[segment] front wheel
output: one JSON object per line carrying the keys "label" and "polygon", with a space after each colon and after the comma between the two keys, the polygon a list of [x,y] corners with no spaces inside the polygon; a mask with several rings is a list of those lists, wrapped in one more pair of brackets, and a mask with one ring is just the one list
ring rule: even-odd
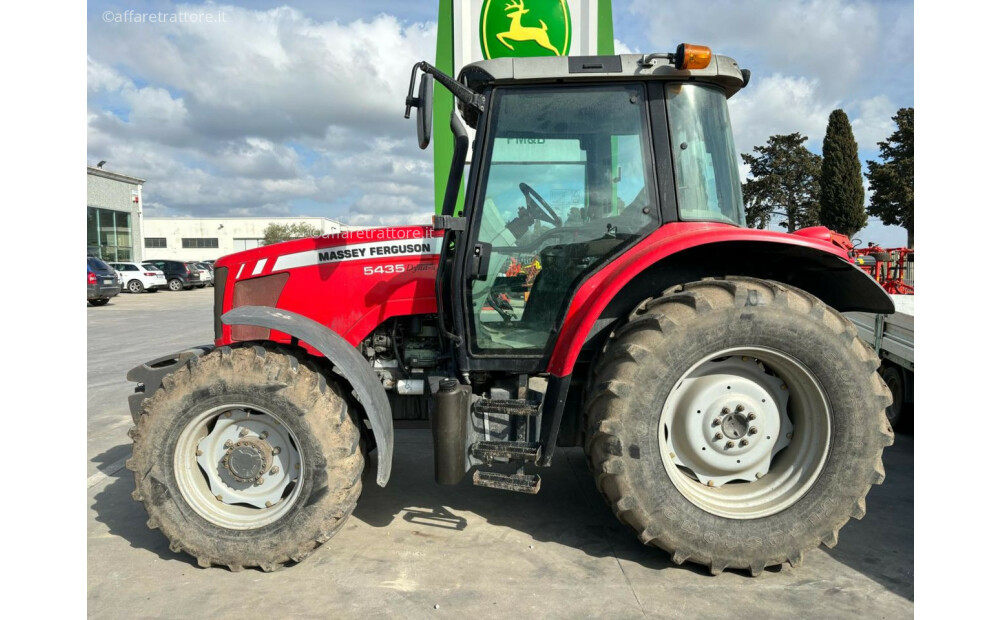
{"label": "front wheel", "polygon": [[597,363],[587,403],[588,429],[587,451],[601,490],[620,520],[634,529],[642,541],[671,552],[676,563],[688,560],[708,566],[714,575],[728,568],[747,569],[756,576],[768,565],[801,562],[804,552],[822,543],[832,548],[846,520],[864,516],[867,491],[885,478],[880,455],[893,438],[884,413],[890,396],[877,372],[878,359],[858,337],[851,323],[809,294],[774,282],[745,278],[728,278],[680,285],[642,303],[613,335]]}
{"label": "front wheel", "polygon": [[96,299],[88,299],[88,303],[94,306],[102,306],[107,304],[110,300],[110,298],[100,298]]}
{"label": "front wheel", "polygon": [[200,566],[223,565],[235,571],[249,566],[271,571],[286,562],[299,562],[343,527],[360,494],[363,463],[358,423],[338,385],[330,382],[311,365],[292,356],[255,347],[230,349],[226,346],[194,360],[164,379],[163,387],[144,403],[138,424],[131,432],[134,453],[125,465],[136,474],[134,498],[143,502],[149,515],[148,526],[163,530],[173,551],[184,551],[195,557]]}

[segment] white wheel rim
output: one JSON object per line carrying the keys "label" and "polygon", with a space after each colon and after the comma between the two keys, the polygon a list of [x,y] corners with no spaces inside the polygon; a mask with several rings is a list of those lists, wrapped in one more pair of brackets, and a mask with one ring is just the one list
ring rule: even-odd
{"label": "white wheel rim", "polygon": [[230,529],[251,529],[260,527],[280,518],[290,510],[301,490],[300,477],[302,464],[295,436],[282,422],[265,410],[244,404],[227,404],[213,408],[200,414],[185,426],[180,435],[174,455],[175,476],[182,496],[199,515],[216,525]]}
{"label": "white wheel rim", "polygon": [[788,508],[808,492],[824,467],[830,446],[832,416],[829,401],[815,376],[799,361],[787,354],[764,346],[728,349],[703,358],[685,373],[671,391],[663,407],[658,428],[660,453],[668,477],[682,494],[700,508],[715,515],[737,519],[763,518]]}

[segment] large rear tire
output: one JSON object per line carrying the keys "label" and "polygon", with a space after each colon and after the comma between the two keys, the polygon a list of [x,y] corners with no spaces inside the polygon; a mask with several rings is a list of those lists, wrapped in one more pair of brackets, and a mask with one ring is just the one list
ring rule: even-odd
{"label": "large rear tire", "polygon": [[745,278],[726,278],[676,286],[642,303],[613,334],[596,365],[586,407],[588,422],[587,451],[599,488],[621,521],[633,528],[643,542],[669,551],[675,563],[690,561],[708,566],[714,575],[728,568],[747,569],[756,577],[769,565],[801,563],[804,552],[822,543],[832,548],[845,522],[865,515],[865,498],[872,484],[880,484],[885,477],[880,454],[894,439],[884,413],[891,397],[877,372],[878,359],[858,337],[852,324],[809,294],[775,282]]}
{"label": "large rear tire", "polygon": [[330,382],[308,362],[301,362],[295,357],[258,347],[220,348],[192,361],[164,379],[162,388],[144,403],[138,425],[131,430],[133,453],[125,465],[136,474],[134,498],[142,502],[149,514],[148,527],[162,529],[174,552],[183,551],[195,557],[200,566],[223,565],[233,570],[257,566],[268,572],[287,562],[299,562],[342,527],[355,507],[361,488],[363,458],[357,421],[338,385]]}

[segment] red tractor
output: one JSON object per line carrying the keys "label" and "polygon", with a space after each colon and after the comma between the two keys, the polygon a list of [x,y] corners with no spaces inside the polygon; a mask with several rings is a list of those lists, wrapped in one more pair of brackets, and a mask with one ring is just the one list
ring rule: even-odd
{"label": "red tractor", "polygon": [[[760,574],[768,565],[796,564],[820,542],[832,547],[847,520],[865,515],[865,495],[884,478],[881,455],[893,438],[884,413],[891,397],[877,372],[879,361],[840,311],[893,312],[891,299],[821,227],[790,234],[747,229],[726,101],[749,81],[749,71],[703,47],[683,45],[675,53],[589,57],[503,58],[469,64],[455,80],[425,62],[415,65],[406,109],[416,108],[419,146],[430,141],[431,100],[435,79],[458,100],[451,124],[456,149],[442,211],[430,227],[383,228],[291,241],[226,256],[216,263],[215,343],[151,361],[128,373],[139,385],[131,398],[135,498],[147,507],[150,527],[162,529],[173,550],[189,552],[201,566],[256,567],[266,570],[303,559],[342,528],[357,503],[368,453],[374,453],[376,483],[389,483],[393,454],[393,419],[429,416],[433,440],[435,478],[441,484],[457,484],[472,470],[475,485],[535,494],[558,446],[581,446],[610,509],[642,540],[684,561]],[[466,195],[458,201],[469,141],[459,116],[476,131]]]}

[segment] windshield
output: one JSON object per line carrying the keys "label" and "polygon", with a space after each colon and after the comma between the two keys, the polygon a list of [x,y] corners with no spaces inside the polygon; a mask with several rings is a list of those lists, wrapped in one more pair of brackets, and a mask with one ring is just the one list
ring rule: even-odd
{"label": "windshield", "polygon": [[680,215],[681,220],[700,220],[719,221],[745,226],[745,220],[736,154],[731,132],[726,99],[722,92],[711,87],[686,84],[682,85],[667,85],[667,96],[671,146]]}

